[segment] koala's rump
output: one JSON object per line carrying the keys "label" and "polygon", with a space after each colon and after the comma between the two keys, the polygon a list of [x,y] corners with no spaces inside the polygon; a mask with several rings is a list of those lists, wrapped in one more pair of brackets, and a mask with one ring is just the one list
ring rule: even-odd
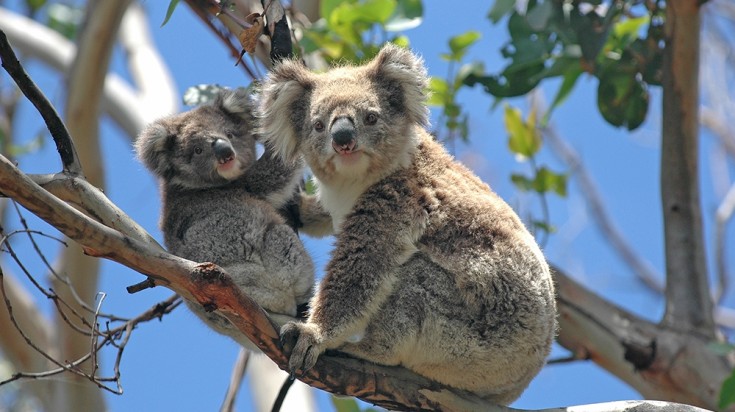
{"label": "koala's rump", "polygon": [[[464,303],[453,276],[422,253],[416,253],[411,259],[401,266],[398,283],[382,307],[370,320],[361,342],[341,346],[341,351],[385,365],[401,365],[433,380],[460,389],[468,390],[496,402],[506,404],[516,399],[542,366],[546,355],[547,339],[534,335],[533,331],[520,329],[515,325],[492,324],[481,312],[489,308],[471,308]],[[529,336],[521,336],[525,331]]]}

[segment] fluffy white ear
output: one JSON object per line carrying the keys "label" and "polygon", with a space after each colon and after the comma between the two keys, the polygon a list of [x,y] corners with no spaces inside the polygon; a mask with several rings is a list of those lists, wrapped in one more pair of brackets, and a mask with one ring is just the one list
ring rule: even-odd
{"label": "fluffy white ear", "polygon": [[244,118],[249,118],[253,109],[250,94],[246,88],[239,88],[235,89],[227,89],[220,91],[215,100],[214,106],[220,108],[225,112]]}
{"label": "fluffy white ear", "polygon": [[401,105],[400,109],[413,121],[424,126],[428,125],[429,113],[426,103],[427,96],[426,91],[429,81],[428,75],[422,59],[410,51],[391,43],[387,43],[369,65],[369,72],[374,82],[388,89],[392,94],[396,94],[394,101]]}
{"label": "fluffy white ear", "polygon": [[170,133],[163,120],[159,120],[146,126],[137,138],[134,145],[137,156],[140,160],[148,169],[159,177],[166,178],[171,171],[171,165],[167,158],[167,153],[175,142],[176,135]]}
{"label": "fluffy white ear", "polygon": [[307,117],[309,102],[309,94],[314,84],[314,76],[300,62],[293,60],[285,60],[275,66],[261,85],[257,114],[259,125],[258,132],[262,141],[286,161],[293,161],[297,159],[300,140],[300,135]]}

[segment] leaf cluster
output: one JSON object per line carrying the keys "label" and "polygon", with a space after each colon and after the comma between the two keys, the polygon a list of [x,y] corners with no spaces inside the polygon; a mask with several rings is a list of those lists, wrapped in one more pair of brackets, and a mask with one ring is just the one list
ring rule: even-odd
{"label": "leaf cluster", "polygon": [[496,0],[487,17],[495,24],[505,20],[510,38],[502,47],[501,55],[510,62],[498,74],[474,73],[464,81],[469,86],[480,84],[486,92],[498,98],[521,96],[529,92],[545,79],[560,78],[561,84],[544,119],[568,96],[582,73],[588,73],[598,79],[597,97],[598,109],[607,122],[614,126],[635,129],[645,120],[650,97],[649,85],[660,85],[663,41],[663,7],[660,1],[642,3],[635,0],[594,0],[590,1],[564,0],[530,0],[523,9],[513,0]]}

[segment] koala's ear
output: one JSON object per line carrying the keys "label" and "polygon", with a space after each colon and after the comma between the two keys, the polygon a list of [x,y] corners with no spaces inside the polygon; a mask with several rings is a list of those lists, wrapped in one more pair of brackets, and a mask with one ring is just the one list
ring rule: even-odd
{"label": "koala's ear", "polygon": [[369,75],[375,84],[382,85],[400,95],[395,97],[395,104],[401,104],[400,109],[406,113],[411,120],[424,126],[428,125],[429,112],[426,103],[427,96],[426,91],[429,81],[427,71],[421,58],[410,51],[388,42],[367,66]]}
{"label": "koala's ear", "polygon": [[298,134],[306,120],[308,111],[310,91],[314,88],[315,79],[313,74],[299,62],[294,60],[285,60],[275,66],[261,85],[257,114],[261,139],[281,157],[288,161],[293,161],[297,158],[300,138]]}
{"label": "koala's ear", "polygon": [[226,113],[246,121],[249,125],[254,122],[253,109],[253,104],[251,100],[250,92],[245,88],[238,88],[236,89],[227,89],[220,91],[213,103],[213,106]]}
{"label": "koala's ear", "polygon": [[147,125],[137,138],[134,145],[137,156],[144,165],[154,174],[165,179],[173,172],[173,166],[169,159],[168,153],[172,150],[175,143],[176,135],[170,132],[162,120]]}

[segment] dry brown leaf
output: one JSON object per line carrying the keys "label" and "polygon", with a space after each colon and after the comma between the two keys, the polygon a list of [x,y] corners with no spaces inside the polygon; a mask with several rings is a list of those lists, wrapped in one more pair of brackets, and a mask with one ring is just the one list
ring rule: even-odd
{"label": "dry brown leaf", "polygon": [[263,31],[263,21],[262,16],[258,13],[252,13],[245,18],[246,23],[247,22],[253,25],[252,26],[241,31],[238,37],[241,44],[244,50],[249,53],[254,53],[259,38]]}

